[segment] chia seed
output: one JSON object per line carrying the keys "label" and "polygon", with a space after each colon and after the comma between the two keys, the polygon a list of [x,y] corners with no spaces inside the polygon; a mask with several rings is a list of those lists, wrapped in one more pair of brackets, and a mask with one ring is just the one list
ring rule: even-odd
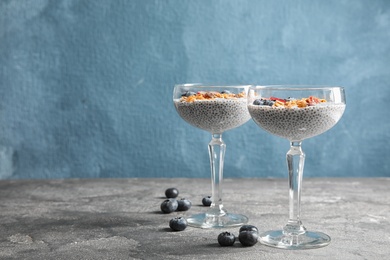
{"label": "chia seed", "polygon": [[177,110],[177,111],[182,118],[190,124],[214,134],[219,134],[223,132],[237,127],[245,123],[251,118],[247,108],[247,102],[246,98],[223,99],[217,98],[210,100],[197,100],[193,102],[183,102],[178,99],[173,101]]}
{"label": "chia seed", "polygon": [[253,119],[260,127],[269,132],[280,137],[285,138],[291,141],[300,141],[321,134],[334,126],[340,119],[345,109],[345,104],[340,104],[326,103],[318,105],[301,108],[269,107],[269,106],[248,104],[248,110]]}

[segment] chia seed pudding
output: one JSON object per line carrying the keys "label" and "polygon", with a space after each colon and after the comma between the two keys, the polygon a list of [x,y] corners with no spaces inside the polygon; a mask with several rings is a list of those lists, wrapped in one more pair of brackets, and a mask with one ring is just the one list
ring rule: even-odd
{"label": "chia seed pudding", "polygon": [[327,102],[313,106],[309,106],[301,108],[295,107],[291,108],[283,107],[277,107],[265,105],[260,105],[248,104],[248,110],[254,121],[263,129],[273,134],[287,139],[291,141],[300,141],[320,134],[332,128],[340,119],[345,109],[345,104],[338,104]]}
{"label": "chia seed pudding", "polygon": [[216,98],[214,99],[197,100],[192,102],[181,101],[180,99],[175,99],[174,102],[177,111],[182,118],[190,124],[214,134],[220,134],[227,130],[235,128],[247,122],[251,118],[247,108],[247,98],[231,98],[227,99],[223,98]]}

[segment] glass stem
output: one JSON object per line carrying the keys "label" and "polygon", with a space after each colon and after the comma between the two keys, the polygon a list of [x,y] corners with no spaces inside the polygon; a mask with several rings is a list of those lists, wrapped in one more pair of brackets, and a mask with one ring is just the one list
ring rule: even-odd
{"label": "glass stem", "polygon": [[300,218],[300,214],[301,206],[300,208],[302,183],[303,171],[304,167],[305,155],[301,148],[301,141],[297,142],[290,142],[290,149],[287,153],[286,157],[288,169],[289,178],[289,218],[288,222],[282,231],[287,235],[299,235],[305,233],[306,230],[302,224]]}
{"label": "glass stem", "polygon": [[222,201],[222,187],[223,175],[224,157],[226,149],[226,145],[222,139],[222,134],[212,134],[212,139],[208,146],[209,148],[210,163],[211,169],[212,198],[212,202],[209,213],[214,213],[217,215],[224,214],[223,206]]}

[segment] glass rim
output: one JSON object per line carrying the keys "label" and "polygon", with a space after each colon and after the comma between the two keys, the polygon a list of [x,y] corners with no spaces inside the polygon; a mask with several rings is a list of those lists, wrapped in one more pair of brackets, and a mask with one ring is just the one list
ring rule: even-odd
{"label": "glass rim", "polygon": [[216,88],[248,88],[256,85],[248,84],[225,84],[201,83],[183,83],[181,84],[175,84],[174,87],[187,87],[206,88],[211,88],[209,87]]}
{"label": "glass rim", "polygon": [[337,89],[344,90],[344,87],[339,86],[323,85],[303,84],[302,85],[298,84],[294,85],[295,84],[291,84],[287,85],[250,85],[250,89],[255,90],[261,90],[259,89],[268,90],[266,89],[273,90],[289,90],[294,91],[294,90],[298,91],[311,90],[324,90],[329,89],[329,90],[333,89]]}

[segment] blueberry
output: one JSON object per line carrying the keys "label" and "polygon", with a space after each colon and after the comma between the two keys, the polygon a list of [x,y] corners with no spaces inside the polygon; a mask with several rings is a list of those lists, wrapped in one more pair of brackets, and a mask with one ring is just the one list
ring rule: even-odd
{"label": "blueberry", "polygon": [[275,102],[276,101],[269,100],[265,100],[265,101],[264,105],[273,106]]}
{"label": "blueberry", "polygon": [[188,97],[194,95],[196,95],[196,93],[191,91],[187,91],[180,96],[183,96]]}
{"label": "blueberry", "polygon": [[221,91],[221,94],[230,94],[232,93],[228,90],[225,90]]}
{"label": "blueberry", "polygon": [[258,228],[252,225],[244,225],[239,229],[239,233],[241,233],[243,231],[254,231],[258,233]]}
{"label": "blueberry", "polygon": [[245,230],[241,232],[240,231],[238,238],[240,242],[243,246],[251,246],[255,245],[258,241],[258,232],[249,230]]}
{"label": "blueberry", "polygon": [[178,189],[174,188],[170,188],[166,190],[165,193],[166,197],[169,198],[176,198],[179,194],[179,193]]}
{"label": "blueberry", "polygon": [[224,233],[220,233],[218,237],[218,243],[222,246],[232,246],[234,243],[236,239],[235,235],[233,233],[227,232],[222,232]]}
{"label": "blueberry", "polygon": [[181,231],[185,230],[188,224],[186,219],[182,217],[176,217],[172,219],[171,219],[169,223],[170,228],[175,231]]}
{"label": "blueberry", "polygon": [[178,203],[176,199],[167,199],[162,202],[160,207],[162,212],[165,213],[170,213],[176,211],[178,207]]}
{"label": "blueberry", "polygon": [[202,204],[205,206],[209,206],[213,203],[212,202],[211,196],[207,196],[202,199]]}
{"label": "blueberry", "polygon": [[266,100],[261,99],[257,99],[252,103],[255,105],[264,105],[264,103]]}
{"label": "blueberry", "polygon": [[190,200],[183,198],[179,200],[178,201],[178,206],[177,210],[180,211],[186,211],[190,209],[192,205],[192,202]]}

